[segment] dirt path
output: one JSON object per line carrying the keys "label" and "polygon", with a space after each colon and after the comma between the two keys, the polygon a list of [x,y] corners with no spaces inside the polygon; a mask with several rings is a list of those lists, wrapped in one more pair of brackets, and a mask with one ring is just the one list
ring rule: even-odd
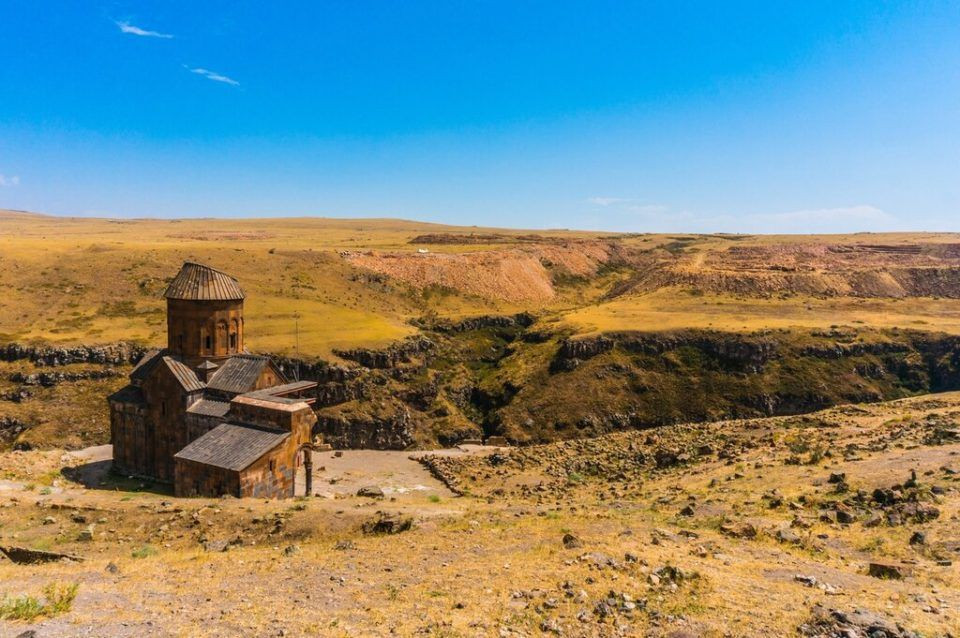
{"label": "dirt path", "polygon": [[[446,498],[454,495],[406,451],[346,450],[341,452],[325,452],[314,455],[313,494],[328,498],[353,495],[360,489],[366,487],[378,487],[387,496],[397,498],[412,494],[426,495],[435,494]],[[303,476],[298,478],[297,493],[304,493]]]}
{"label": "dirt path", "polygon": [[[418,500],[434,495],[446,498],[455,496],[446,486],[431,475],[416,459],[425,454],[447,456],[472,456],[489,454],[498,449],[497,447],[469,445],[456,448],[422,451],[342,450],[314,454],[313,495],[329,498],[355,495],[359,489],[366,487],[379,487],[386,496],[399,500],[413,496]],[[300,475],[296,486],[298,495],[305,492],[304,477]]]}
{"label": "dirt path", "polygon": [[[329,498],[352,496],[363,487],[376,487],[382,490],[385,496],[401,500],[406,496],[416,496],[418,501],[433,494],[445,498],[455,496],[445,485],[433,477],[416,459],[425,454],[453,456],[483,455],[498,449],[484,446],[466,446],[459,448],[415,452],[370,450],[349,450],[318,453],[314,454],[313,495]],[[102,445],[68,453],[72,462],[80,464],[69,478],[88,487],[97,487],[107,477],[112,459],[112,445]],[[297,477],[296,494],[305,494],[305,481],[302,473]],[[6,489],[21,489],[23,485],[16,483]]]}

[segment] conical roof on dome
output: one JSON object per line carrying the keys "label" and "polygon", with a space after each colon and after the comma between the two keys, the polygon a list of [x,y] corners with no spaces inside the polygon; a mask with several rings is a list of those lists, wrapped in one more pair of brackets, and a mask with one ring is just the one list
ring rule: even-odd
{"label": "conical roof on dome", "polygon": [[243,300],[245,295],[236,279],[225,273],[207,266],[190,262],[185,262],[177,275],[169,285],[164,294],[166,299],[199,300]]}

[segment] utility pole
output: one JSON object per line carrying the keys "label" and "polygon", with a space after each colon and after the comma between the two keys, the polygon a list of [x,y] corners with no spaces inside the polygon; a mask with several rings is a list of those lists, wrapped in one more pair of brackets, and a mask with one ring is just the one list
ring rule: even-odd
{"label": "utility pole", "polygon": [[308,447],[304,447],[305,483],[305,496],[313,496],[312,475],[313,468],[312,457],[312,448]]}
{"label": "utility pole", "polygon": [[295,381],[299,381],[300,371],[299,339],[299,312],[294,312],[295,322],[295,354],[296,360],[295,377]]}

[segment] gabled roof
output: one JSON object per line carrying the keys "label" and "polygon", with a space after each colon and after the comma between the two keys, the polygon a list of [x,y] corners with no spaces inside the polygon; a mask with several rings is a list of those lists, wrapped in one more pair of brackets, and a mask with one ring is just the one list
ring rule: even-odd
{"label": "gabled roof", "polygon": [[196,414],[204,416],[219,417],[225,417],[229,411],[231,403],[204,398],[197,401],[190,406],[187,410],[188,413]]}
{"label": "gabled roof", "polygon": [[223,423],[192,442],[176,454],[175,458],[236,471],[243,470],[285,441],[290,436],[290,432],[227,423]]}
{"label": "gabled roof", "polygon": [[129,376],[132,381],[144,381],[147,377],[154,367],[160,360],[165,351],[158,349],[147,351],[137,363]]}
{"label": "gabled roof", "polygon": [[272,365],[268,357],[246,354],[232,356],[221,364],[208,380],[207,387],[211,389],[234,394],[246,393],[254,389],[256,382],[266,367]]}
{"label": "gabled roof", "polygon": [[192,392],[201,390],[206,387],[204,383],[199,380],[194,371],[184,364],[169,356],[164,356],[162,359],[164,363],[173,374],[185,391]]}
{"label": "gabled roof", "polygon": [[144,398],[142,392],[138,387],[131,385],[127,385],[116,392],[108,396],[108,401],[112,401],[130,404],[144,404]]}
{"label": "gabled roof", "polygon": [[165,291],[164,297],[168,299],[199,300],[242,300],[246,297],[237,280],[224,272],[203,265],[190,262],[185,262],[176,276]]}
{"label": "gabled roof", "polygon": [[[289,394],[293,394],[314,389],[318,386],[318,382],[314,381],[295,381],[265,388],[244,394],[251,397],[271,397],[275,398],[284,397]],[[305,399],[295,397],[294,401],[302,401]]]}

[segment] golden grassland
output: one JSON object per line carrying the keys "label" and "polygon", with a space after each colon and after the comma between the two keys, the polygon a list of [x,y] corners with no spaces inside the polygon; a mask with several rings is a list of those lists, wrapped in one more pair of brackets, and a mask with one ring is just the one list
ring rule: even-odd
{"label": "golden grassland", "polygon": [[[558,284],[556,298],[543,302],[512,302],[466,295],[447,289],[417,289],[353,266],[340,256],[341,251],[372,250],[413,253],[423,247],[408,242],[420,233],[499,234],[505,242],[528,231],[448,226],[387,219],[358,220],[313,218],[142,220],[66,218],[0,211],[0,337],[4,341],[38,341],[67,344],[131,340],[160,345],[166,336],[162,291],[183,261],[192,260],[223,269],[239,279],[247,292],[247,343],[250,350],[291,353],[299,340],[300,354],[326,357],[336,348],[384,345],[414,332],[409,320],[427,315],[451,317],[530,310],[560,320],[576,331],[697,327],[742,330],[770,327],[822,327],[834,324],[913,327],[956,332],[960,327],[960,312],[956,301],[927,299],[821,299],[793,296],[782,299],[750,299],[673,289],[624,296],[604,303],[603,294],[623,273],[613,272],[591,279]],[[956,234],[837,235],[833,236],[617,235],[620,242],[643,251],[680,244],[695,253],[726,250],[735,244],[782,245],[820,240],[835,244],[864,243],[958,242]],[[505,245],[442,244],[429,246],[430,252],[473,252],[497,249]],[[608,233],[536,231],[541,237],[578,240],[615,236]]]}
{"label": "golden grassland", "polygon": [[[0,336],[5,340],[87,343],[132,340],[158,344],[166,337],[162,292],[183,261],[198,261],[226,271],[240,280],[248,296],[246,308],[248,347],[258,351],[293,352],[298,328],[301,353],[326,356],[337,347],[384,345],[414,332],[407,322],[426,313],[453,316],[521,309],[516,305],[436,291],[415,291],[396,283],[373,280],[344,262],[337,252],[359,250],[417,251],[408,241],[423,232],[485,232],[490,229],[454,227],[398,220],[346,220],[313,218],[257,219],[119,220],[55,217],[0,211],[0,287],[5,301],[0,307]],[[431,245],[431,251],[486,250],[493,246]],[[557,231],[540,233],[545,236],[586,237],[587,233]],[[522,231],[496,231],[508,235]]]}
{"label": "golden grassland", "polygon": [[346,223],[335,220],[215,220],[118,222],[101,220],[59,219],[29,216],[0,218],[0,282],[6,301],[0,308],[0,331],[7,339],[92,343],[128,339],[160,344],[165,333],[162,294],[166,282],[184,260],[199,261],[228,271],[242,282],[248,296],[249,347],[260,350],[291,351],[296,343],[296,326],[299,322],[300,346],[305,353],[328,354],[332,348],[347,345],[382,345],[412,332],[405,320],[419,313],[407,291],[380,290],[352,279],[353,272],[338,259],[334,251],[362,246],[397,247],[427,226],[401,222]]}
{"label": "golden grassland", "polygon": [[666,290],[643,295],[630,296],[583,306],[561,313],[562,322],[571,326],[579,333],[633,330],[668,330],[686,328],[704,328],[736,332],[791,328],[822,328],[837,325],[847,325],[880,328],[907,328],[960,334],[960,302],[952,299],[911,298],[889,299],[840,297],[822,298],[795,296],[773,299],[738,297],[730,295],[702,294],[687,290]]}

